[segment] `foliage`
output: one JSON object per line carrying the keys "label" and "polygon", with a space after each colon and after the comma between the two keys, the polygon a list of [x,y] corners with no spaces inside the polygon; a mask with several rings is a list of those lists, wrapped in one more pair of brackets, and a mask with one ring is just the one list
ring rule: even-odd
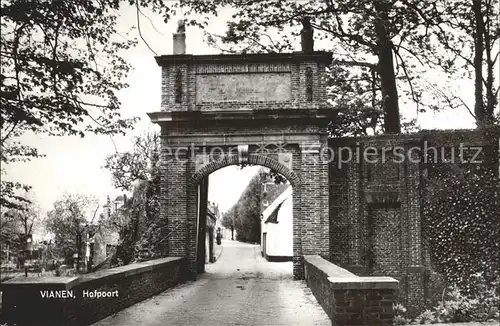
{"label": "foliage", "polygon": [[499,284],[498,279],[492,282],[488,282],[480,275],[474,275],[470,280],[472,290],[463,291],[455,286],[449,287],[443,297],[443,301],[439,302],[438,306],[432,309],[428,309],[414,319],[414,323],[419,324],[442,323],[469,322],[485,322],[498,320],[500,299],[498,286]]}
{"label": "foliage", "polygon": [[82,251],[84,247],[84,241],[88,227],[94,223],[99,205],[96,206],[94,199],[88,196],[73,194],[65,194],[55,202],[52,210],[48,212],[45,222],[46,229],[54,235],[54,240],[55,250],[59,252],[69,263],[74,253],[78,254],[78,262],[82,256]]}
{"label": "foliage", "polygon": [[[21,235],[33,234],[33,232],[40,220],[40,210],[38,206],[35,202],[31,201],[28,203],[24,202],[19,209],[12,208],[3,210],[0,220],[0,244],[3,248],[3,244],[9,243],[10,250],[15,253],[17,251],[24,250],[25,242]],[[2,260],[4,257],[2,251]]]}
{"label": "foliage", "polygon": [[330,136],[336,137],[349,136],[356,136],[380,133],[383,129],[382,125],[383,113],[380,98],[380,88],[379,81],[376,75],[375,65],[367,64],[357,68],[355,63],[348,65],[339,61],[335,61],[329,68],[326,80],[330,102],[339,112],[336,117],[335,122],[330,124]]}
{"label": "foliage", "polygon": [[161,225],[166,222],[160,219],[160,169],[159,165],[160,143],[160,135],[156,133],[148,133],[134,138],[133,149],[127,152],[110,154],[106,159],[105,167],[111,172],[113,181],[116,186],[125,190],[131,190],[134,185],[131,199],[118,214],[124,215],[127,222],[121,227],[119,232],[120,238],[113,264],[128,264],[134,261],[142,261],[156,258],[160,253],[158,246],[165,239],[161,239]]}
{"label": "foliage", "polygon": [[432,15],[422,15],[425,20],[438,18],[439,24],[434,24],[434,30],[440,51],[436,51],[433,57],[436,61],[438,67],[442,68],[444,72],[456,78],[469,78],[475,82],[475,93],[474,108],[470,108],[459,93],[447,98],[449,104],[456,107],[465,107],[475,119],[479,127],[487,126],[492,123],[500,124],[498,117],[498,101],[499,87],[496,81],[500,51],[498,44],[500,37],[500,23],[499,16],[500,12],[496,1],[490,0],[475,0],[471,1],[457,0],[441,0],[436,2],[436,8],[441,10],[439,15],[434,11]]}
{"label": "foliage", "polygon": [[147,133],[133,138],[133,147],[130,151],[124,152],[117,152],[107,156],[104,167],[111,172],[113,183],[115,187],[125,190],[130,191],[134,182],[138,179],[147,180],[159,175],[160,136],[159,133]]}
{"label": "foliage", "polygon": [[233,229],[234,227],[234,220],[233,218],[235,214],[234,213],[231,208],[231,210],[230,210],[222,215],[222,218],[221,223],[223,227],[229,229]]}
{"label": "foliage", "polygon": [[500,223],[498,216],[500,197],[500,182],[497,169],[477,164],[469,164],[464,166],[453,169],[446,165],[442,165],[440,169],[434,167],[435,178],[427,180],[428,195],[425,199],[424,206],[423,234],[429,243],[433,263],[449,284],[455,284],[466,290],[470,284],[470,276],[480,273],[488,280],[498,277],[500,257]]}
{"label": "foliage", "polygon": [[[106,0],[102,1],[40,0],[6,0],[1,3],[1,63],[0,86],[2,164],[33,159],[41,156],[36,148],[21,143],[18,138],[25,133],[45,134],[59,136],[75,135],[83,137],[86,133],[105,134],[122,133],[133,126],[135,119],[122,118],[119,113],[120,103],[116,93],[128,86],[124,81],[131,66],[123,60],[122,52],[135,45],[137,41],[128,39],[117,31],[118,11],[122,4],[135,5],[139,17],[140,7],[147,7],[162,14],[168,21],[170,4],[162,0]],[[15,181],[2,180],[1,206],[18,209],[25,200],[17,191],[29,189],[29,185],[21,184]]]}
{"label": "foliage", "polygon": [[247,187],[238,200],[228,211],[223,214],[221,222],[224,227],[232,230],[236,230],[237,234],[237,240],[248,242],[260,242],[260,222],[262,193],[261,192],[261,183],[266,180],[271,180],[276,184],[284,184],[289,183],[287,179],[277,171],[272,169],[262,168],[257,175],[252,178]]}
{"label": "foliage", "polygon": [[410,324],[410,319],[406,317],[406,313],[407,311],[405,307],[401,304],[397,303],[399,304],[393,304],[394,319],[393,320],[394,325],[406,325]]}
{"label": "foliage", "polygon": [[165,240],[162,236],[161,230],[164,225],[165,221],[160,219],[159,210],[160,205],[159,188],[159,178],[147,181],[142,180],[136,183],[132,197],[117,214],[123,215],[126,222],[119,228],[119,243],[117,247],[116,253],[112,260],[112,264],[117,265],[124,265],[138,261],[144,261],[160,257],[164,252],[159,250],[159,244]]}
{"label": "foliage", "polygon": [[[386,132],[399,132],[399,113],[398,92],[408,93],[414,102],[422,103],[425,98],[422,94],[424,87],[417,85],[416,81],[419,76],[419,68],[422,68],[426,57],[432,57],[434,49],[430,46],[432,37],[430,33],[434,24],[432,20],[423,18],[436,15],[432,1],[375,1],[371,0],[359,1],[346,0],[338,1],[322,1],[318,0],[300,1],[252,1],[244,2],[232,0],[205,1],[181,0],[181,6],[189,9],[190,13],[216,15],[219,8],[230,7],[234,9],[235,13],[227,24],[226,34],[218,37],[222,43],[233,45],[232,50],[259,52],[273,52],[291,48],[290,36],[297,37],[299,32],[296,27],[305,16],[310,17],[312,26],[317,34],[319,40],[329,40],[336,60],[333,69],[347,65],[356,69],[366,68],[352,84],[342,84],[360,92],[349,99],[363,98],[365,94],[373,98],[369,101],[363,100],[359,104],[358,110],[369,103],[372,110],[377,108],[372,102],[379,104],[381,109],[378,113],[384,120],[384,128]],[[194,21],[190,23],[203,27],[207,25],[207,21]],[[357,82],[364,80],[369,84],[360,88]],[[399,80],[407,83],[405,87],[395,84]],[[268,33],[275,33],[278,37],[270,38]],[[213,35],[209,43],[216,44]],[[378,96],[371,96],[374,91]],[[370,120],[374,122],[373,115]],[[351,74],[353,69],[348,69]]]}
{"label": "foliage", "polygon": [[[261,176],[258,174],[252,178],[247,187],[238,200],[228,212],[226,212],[223,218],[223,225],[230,227],[233,225],[236,231],[237,240],[245,242],[260,242],[260,234],[261,184]],[[229,220],[233,223],[226,224]]]}
{"label": "foliage", "polygon": [[394,305],[394,325],[424,324],[448,323],[467,322],[487,322],[499,320],[500,316],[499,310],[500,304],[500,277],[492,281],[487,281],[482,275],[478,274],[471,277],[469,281],[470,285],[466,290],[453,286],[447,287],[443,293],[442,300],[434,307],[427,309],[414,318],[409,318],[405,307],[400,304]]}

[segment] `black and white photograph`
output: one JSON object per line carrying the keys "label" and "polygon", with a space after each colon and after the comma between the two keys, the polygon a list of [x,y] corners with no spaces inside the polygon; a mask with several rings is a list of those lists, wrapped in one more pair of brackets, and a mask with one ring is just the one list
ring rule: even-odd
{"label": "black and white photograph", "polygon": [[0,262],[0,326],[304,326],[391,325],[494,326],[500,323],[500,6],[499,0],[1,0],[0,93],[1,117]]}

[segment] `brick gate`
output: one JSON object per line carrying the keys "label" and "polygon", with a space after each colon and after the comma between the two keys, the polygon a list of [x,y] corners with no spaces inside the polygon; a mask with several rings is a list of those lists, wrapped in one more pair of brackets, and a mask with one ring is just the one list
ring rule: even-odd
{"label": "brick gate", "polygon": [[303,255],[315,254],[329,258],[329,216],[328,163],[321,158],[322,148],[328,147],[326,129],[335,112],[326,106],[326,92],[322,78],[326,66],[331,60],[331,54],[324,52],[303,53],[298,52],[285,54],[217,55],[166,55],[155,58],[162,70],[162,111],[149,114],[151,120],[161,126],[162,147],[161,164],[162,172],[161,191],[162,201],[161,216],[169,222],[162,232],[168,238],[161,249],[169,256],[187,257],[191,279],[197,277],[197,242],[199,202],[199,182],[211,173],[226,166],[240,164],[257,164],[276,170],[288,179],[294,188],[293,207],[294,278],[304,278]]}

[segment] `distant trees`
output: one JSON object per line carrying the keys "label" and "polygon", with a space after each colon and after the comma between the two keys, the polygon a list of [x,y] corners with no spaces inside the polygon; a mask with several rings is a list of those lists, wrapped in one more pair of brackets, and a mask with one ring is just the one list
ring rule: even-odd
{"label": "distant trees", "polygon": [[253,177],[246,188],[243,192],[238,200],[228,211],[223,214],[222,221],[222,225],[226,228],[236,231],[237,240],[245,242],[260,242],[261,228],[261,201],[263,200],[262,183],[265,180],[272,180],[278,184],[288,182],[285,177],[274,170],[268,170],[263,167],[258,174]]}
{"label": "distant trees", "polygon": [[55,249],[64,257],[66,261],[72,261],[73,253],[77,254],[76,262],[77,270],[79,270],[79,265],[83,255],[83,251],[86,239],[86,233],[89,229],[90,225],[94,224],[99,206],[93,198],[83,195],[65,194],[54,203],[54,208],[48,212],[47,217],[45,221],[46,229],[54,235],[54,239]]}
{"label": "distant trees", "polygon": [[[122,52],[138,43],[133,39],[128,39],[117,31],[118,10],[124,5],[135,5],[139,17],[140,7],[147,7],[162,14],[168,21],[170,2],[161,0],[142,1],[128,0],[82,1],[60,0],[47,1],[31,0],[7,0],[1,2],[0,19],[1,28],[0,49],[1,53],[0,98],[1,155],[2,171],[4,164],[36,158],[41,155],[37,149],[19,142],[18,137],[27,132],[57,136],[75,135],[82,137],[89,133],[109,135],[121,133],[133,126],[136,118],[124,118],[120,116],[120,103],[117,93],[128,86],[124,81],[131,67],[123,58]],[[1,206],[9,208],[22,208],[21,204],[27,200],[17,193],[31,187],[12,180],[1,180]]]}
{"label": "distant trees", "polygon": [[228,225],[230,228],[231,224],[227,222],[231,221],[236,233],[237,240],[245,242],[260,242],[260,234],[261,186],[261,176],[257,174],[257,175],[253,177],[244,191],[238,200],[229,211],[225,213],[223,220],[224,226]]}
{"label": "distant trees", "polygon": [[[3,209],[0,220],[0,244],[3,249],[8,247],[11,254],[23,256],[23,251],[27,249],[28,241],[31,237],[35,228],[41,221],[40,209],[34,201],[30,201],[30,203],[25,202],[21,204],[21,208],[19,209],[12,208],[8,209]],[[2,259],[6,258],[6,253],[2,252]]]}

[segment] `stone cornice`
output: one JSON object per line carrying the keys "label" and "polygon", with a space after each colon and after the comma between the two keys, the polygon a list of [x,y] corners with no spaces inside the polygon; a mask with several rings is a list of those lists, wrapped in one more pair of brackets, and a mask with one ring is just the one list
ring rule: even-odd
{"label": "stone cornice", "polygon": [[234,54],[212,55],[166,55],[156,56],[155,59],[159,66],[163,66],[181,64],[187,64],[210,63],[218,64],[227,63],[246,63],[267,62],[271,63],[278,62],[282,63],[289,62],[307,62],[305,61],[321,62],[327,64],[331,63],[332,59],[332,53],[330,52],[317,51],[312,53],[307,54],[302,52],[284,53],[251,54]]}
{"label": "stone cornice", "polygon": [[179,121],[188,121],[233,120],[270,120],[293,119],[309,120],[310,119],[331,119],[337,115],[337,110],[330,108],[320,108],[318,109],[300,109],[266,110],[262,109],[254,110],[249,109],[243,110],[206,111],[164,111],[147,113],[153,123],[157,123]]}

